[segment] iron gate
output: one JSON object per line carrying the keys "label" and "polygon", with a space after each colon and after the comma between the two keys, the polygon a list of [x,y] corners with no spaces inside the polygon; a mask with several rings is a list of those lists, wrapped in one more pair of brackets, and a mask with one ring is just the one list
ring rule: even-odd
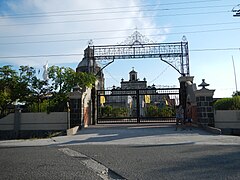
{"label": "iron gate", "polygon": [[126,89],[98,90],[97,93],[97,124],[107,124],[136,123],[176,123],[175,113],[175,109],[179,102],[179,88],[166,88],[162,89],[152,88],[147,89],[136,89],[138,90]]}

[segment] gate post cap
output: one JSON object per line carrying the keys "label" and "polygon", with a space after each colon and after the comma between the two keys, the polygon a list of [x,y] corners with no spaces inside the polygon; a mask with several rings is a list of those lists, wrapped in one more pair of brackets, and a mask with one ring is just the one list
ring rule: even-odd
{"label": "gate post cap", "polygon": [[209,84],[205,82],[205,79],[202,79],[202,83],[199,85],[197,86],[204,88],[207,86],[209,86]]}

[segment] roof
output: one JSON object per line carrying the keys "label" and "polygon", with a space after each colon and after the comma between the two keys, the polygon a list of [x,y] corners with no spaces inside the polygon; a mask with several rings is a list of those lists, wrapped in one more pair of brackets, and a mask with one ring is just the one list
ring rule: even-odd
{"label": "roof", "polygon": [[132,71],[129,72],[129,74],[134,73],[138,73],[134,70],[134,66],[132,70]]}

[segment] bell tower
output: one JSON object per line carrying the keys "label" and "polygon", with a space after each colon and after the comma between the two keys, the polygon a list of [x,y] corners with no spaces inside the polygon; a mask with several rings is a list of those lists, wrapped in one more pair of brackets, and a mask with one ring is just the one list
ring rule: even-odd
{"label": "bell tower", "polygon": [[137,77],[137,73],[134,69],[134,68],[133,66],[132,71],[130,71],[129,76],[129,81],[137,81],[138,80]]}

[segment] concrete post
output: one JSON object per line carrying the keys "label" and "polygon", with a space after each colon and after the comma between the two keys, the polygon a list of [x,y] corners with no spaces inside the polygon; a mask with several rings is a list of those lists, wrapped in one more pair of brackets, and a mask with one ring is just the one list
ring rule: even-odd
{"label": "concrete post", "polygon": [[16,104],[15,106],[14,121],[14,130],[16,138],[20,137],[19,136],[19,134],[21,127],[20,128],[21,125],[21,110]]}

